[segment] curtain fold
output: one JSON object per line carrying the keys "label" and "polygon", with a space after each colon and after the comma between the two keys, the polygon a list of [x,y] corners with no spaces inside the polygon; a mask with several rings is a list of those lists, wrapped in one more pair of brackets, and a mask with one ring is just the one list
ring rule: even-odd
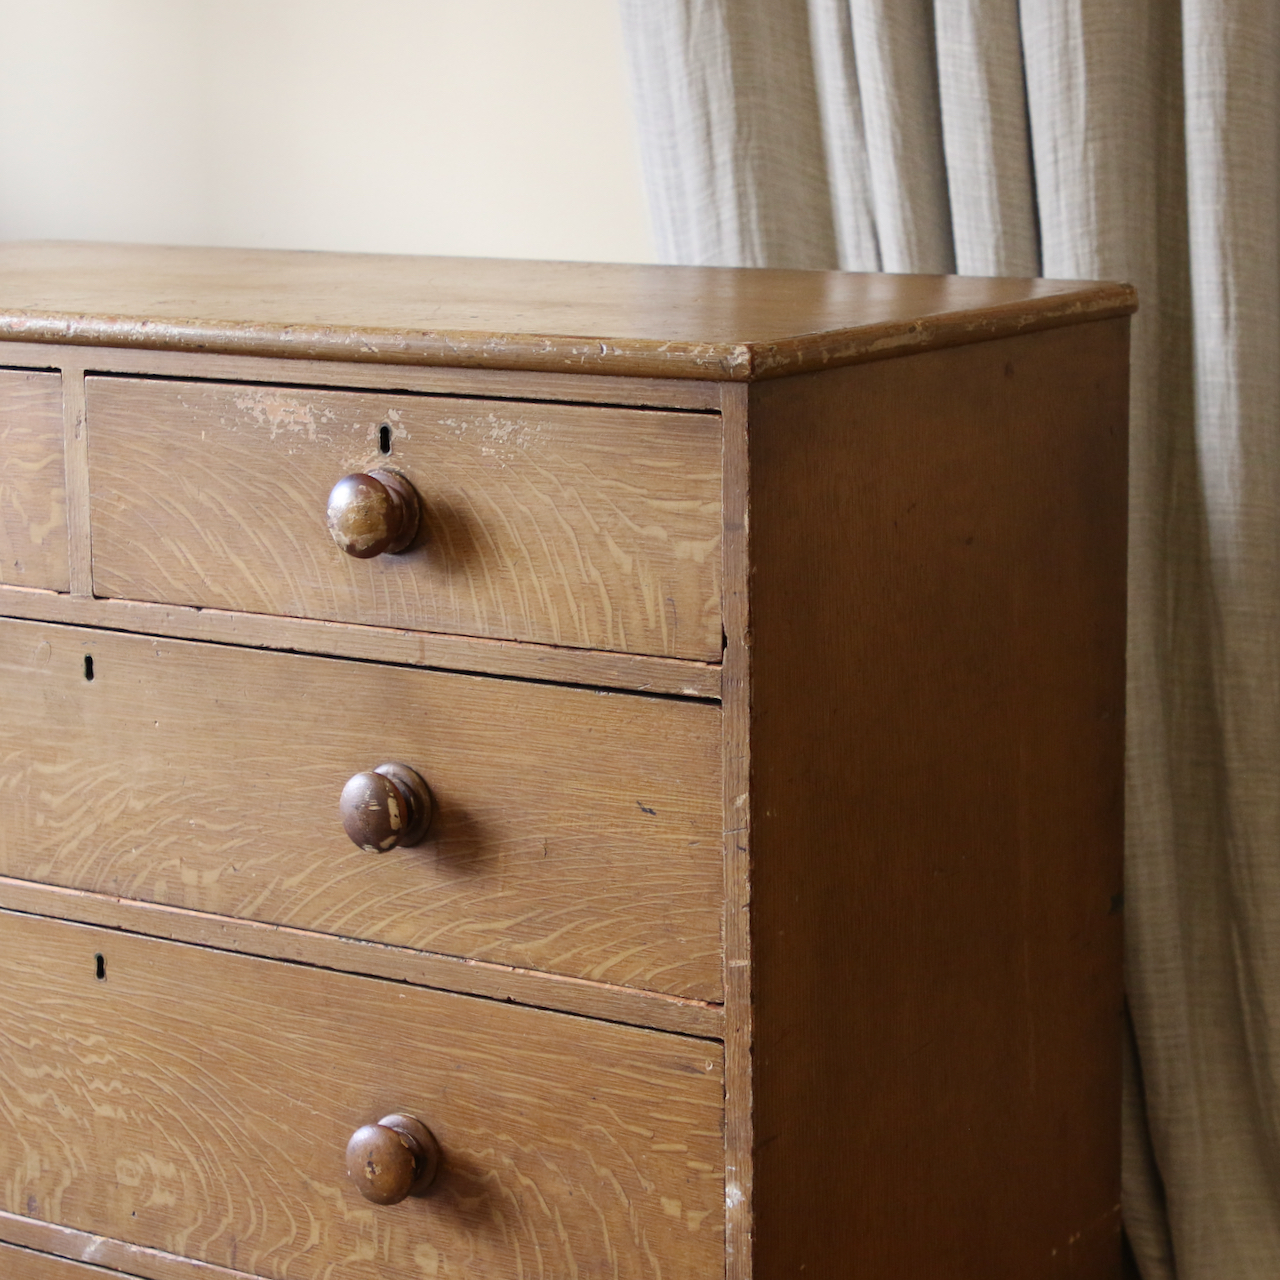
{"label": "curtain fold", "polygon": [[1270,0],[654,0],[621,0],[659,250],[665,261],[1131,280],[1142,303],[1134,324],[1131,452],[1127,973],[1133,1035],[1126,1049],[1125,1220],[1145,1280],[1272,1280],[1280,1274],[1280,5]]}
{"label": "curtain fold", "polygon": [[851,30],[862,103],[872,197],[884,271],[895,272],[949,273],[955,269],[933,42],[933,11],[929,0],[850,0]]}
{"label": "curtain fold", "polygon": [[1039,237],[1024,70],[1016,0],[951,0],[936,9],[936,47],[945,160],[957,273],[969,275],[1033,276],[1039,273]]}
{"label": "curtain fold", "polygon": [[645,0],[623,0],[628,60],[637,99],[646,105],[639,139],[658,254],[663,260],[690,264],[804,267],[836,265],[836,246],[805,0],[729,0],[648,7]]}
{"label": "curtain fold", "polygon": [[813,265],[837,265],[843,270],[879,272],[883,269],[873,196],[852,30],[852,21],[847,0],[810,0],[809,15],[813,55],[838,252],[838,263]]}

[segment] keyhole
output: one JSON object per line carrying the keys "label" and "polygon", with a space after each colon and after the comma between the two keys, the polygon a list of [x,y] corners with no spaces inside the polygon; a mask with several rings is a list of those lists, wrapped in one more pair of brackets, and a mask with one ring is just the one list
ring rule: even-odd
{"label": "keyhole", "polygon": [[85,655],[84,660],[84,678],[88,681],[93,681],[94,677],[94,663],[92,655]]}
{"label": "keyhole", "polygon": [[106,974],[105,958],[102,953],[95,954],[96,978],[99,980],[105,980]]}
{"label": "keyhole", "polygon": [[388,424],[384,424],[380,427],[379,434],[379,450],[384,455],[389,455],[391,452],[391,430]]}

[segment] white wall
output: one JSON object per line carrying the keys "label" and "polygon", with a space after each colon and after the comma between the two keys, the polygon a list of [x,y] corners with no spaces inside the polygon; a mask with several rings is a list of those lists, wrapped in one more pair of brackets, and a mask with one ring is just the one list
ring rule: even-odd
{"label": "white wall", "polygon": [[652,260],[615,0],[0,0],[0,238],[66,238],[633,261]]}

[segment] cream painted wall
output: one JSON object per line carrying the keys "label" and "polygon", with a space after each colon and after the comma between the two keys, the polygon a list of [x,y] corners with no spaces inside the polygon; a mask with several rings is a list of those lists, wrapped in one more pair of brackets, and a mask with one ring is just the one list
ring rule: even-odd
{"label": "cream painted wall", "polygon": [[0,0],[0,238],[99,239],[474,255],[651,261],[655,255],[646,216],[615,0]]}

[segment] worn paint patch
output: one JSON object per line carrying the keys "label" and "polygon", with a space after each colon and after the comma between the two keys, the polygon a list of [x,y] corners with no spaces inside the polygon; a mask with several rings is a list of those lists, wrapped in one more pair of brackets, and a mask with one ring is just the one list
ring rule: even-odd
{"label": "worn paint patch", "polygon": [[233,403],[253,424],[267,429],[272,440],[282,433],[302,434],[309,442],[328,438],[317,433],[322,424],[336,421],[336,415],[327,407],[319,407],[298,397],[288,396],[271,387],[244,391],[234,397]]}

